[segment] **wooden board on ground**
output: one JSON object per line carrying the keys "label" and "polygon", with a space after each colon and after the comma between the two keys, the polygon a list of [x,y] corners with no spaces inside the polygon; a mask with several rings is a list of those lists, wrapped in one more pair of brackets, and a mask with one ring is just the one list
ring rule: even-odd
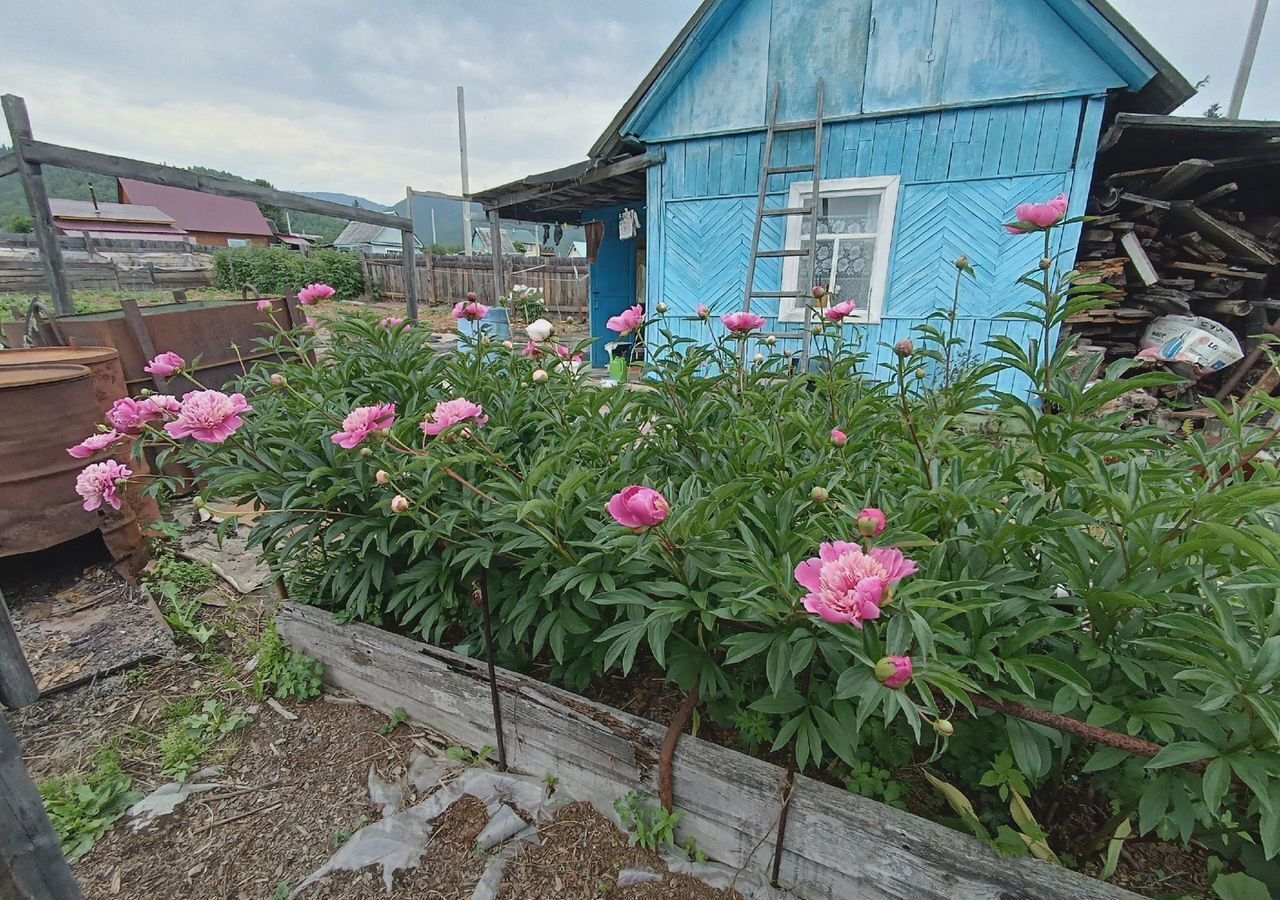
{"label": "wooden board on ground", "polygon": [[[1063,868],[1032,859],[1002,859],[981,842],[940,825],[802,776],[795,779],[780,878],[801,896],[890,900],[1077,900],[1133,900],[1136,895]],[[290,603],[282,607],[276,623],[286,642],[324,662],[326,682],[387,713],[400,708],[413,720],[471,748],[495,744],[492,715],[482,663],[361,624],[338,626],[327,612]],[[509,671],[498,670],[508,759],[513,769],[535,775],[554,774],[573,796],[607,802],[630,791],[657,796],[656,759],[666,728]],[[685,813],[681,827],[713,858],[731,865],[767,869],[786,775],[779,767],[687,735],[681,739],[673,769],[676,807]]]}
{"label": "wooden board on ground", "polygon": [[103,570],[104,580],[89,579],[45,597],[24,600],[11,610],[14,628],[41,695],[47,695],[173,652],[172,635],[147,596],[128,586],[114,574]]}

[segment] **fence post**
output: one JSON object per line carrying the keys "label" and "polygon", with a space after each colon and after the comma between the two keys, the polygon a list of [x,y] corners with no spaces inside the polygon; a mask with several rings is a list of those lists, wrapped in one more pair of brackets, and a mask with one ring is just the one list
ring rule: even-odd
{"label": "fence post", "polygon": [[25,157],[24,142],[33,140],[31,126],[23,98],[6,94],[0,100],[8,125],[17,171],[22,184],[31,216],[33,228],[57,315],[72,315],[75,311],[73,298],[66,275],[55,226],[54,226],[40,164],[28,161]]}
{"label": "fence post", "polygon": [[[490,230],[491,254],[493,273],[494,297],[494,305],[501,305],[504,294],[504,282],[503,261],[499,210],[495,208],[488,211]],[[509,310],[510,321],[514,322],[514,308]]]}
{"label": "fence post", "polygon": [[419,295],[420,299],[428,306],[432,305],[436,299],[433,280],[434,266],[434,255],[430,252],[423,252],[423,268],[421,288]]}
{"label": "fence post", "polygon": [[[20,749],[4,717],[0,715],[0,897],[14,897],[32,900],[80,900],[82,894],[63,854],[38,792],[23,763]],[[2,596],[0,596],[0,706],[19,708],[35,701],[40,694],[28,668]]]}
{"label": "fence post", "polygon": [[373,285],[367,258],[363,251],[357,251],[363,284],[363,292],[366,294],[372,294],[373,290]]}
{"label": "fence post", "polygon": [[412,187],[406,187],[406,211],[409,221],[402,231],[402,260],[405,284],[404,288],[406,298],[407,316],[410,321],[418,321],[419,316],[417,290],[417,282],[415,258],[415,236],[412,224],[412,214],[413,192]]}

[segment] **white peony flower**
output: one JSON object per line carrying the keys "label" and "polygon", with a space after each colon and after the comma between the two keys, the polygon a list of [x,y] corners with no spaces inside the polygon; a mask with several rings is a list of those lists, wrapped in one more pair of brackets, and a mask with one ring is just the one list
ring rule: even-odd
{"label": "white peony flower", "polygon": [[540,318],[529,324],[526,329],[526,333],[532,341],[540,343],[549,340],[554,331],[554,327],[550,321]]}

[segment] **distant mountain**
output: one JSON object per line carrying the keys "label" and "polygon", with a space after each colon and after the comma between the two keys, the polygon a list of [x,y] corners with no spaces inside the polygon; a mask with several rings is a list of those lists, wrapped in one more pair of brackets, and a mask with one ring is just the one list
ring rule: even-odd
{"label": "distant mountain", "polygon": [[292,191],[296,193],[308,197],[338,203],[348,207],[356,204],[360,207],[367,210],[383,212],[389,211],[391,207],[371,201],[363,197],[337,192],[313,191]]}

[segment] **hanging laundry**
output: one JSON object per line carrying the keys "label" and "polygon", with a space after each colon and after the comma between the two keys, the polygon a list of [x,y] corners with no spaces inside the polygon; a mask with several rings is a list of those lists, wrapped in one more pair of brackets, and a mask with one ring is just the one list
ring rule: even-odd
{"label": "hanging laundry", "polygon": [[633,208],[626,208],[620,213],[619,220],[619,240],[625,240],[634,239],[640,228],[640,222],[638,213]]}

